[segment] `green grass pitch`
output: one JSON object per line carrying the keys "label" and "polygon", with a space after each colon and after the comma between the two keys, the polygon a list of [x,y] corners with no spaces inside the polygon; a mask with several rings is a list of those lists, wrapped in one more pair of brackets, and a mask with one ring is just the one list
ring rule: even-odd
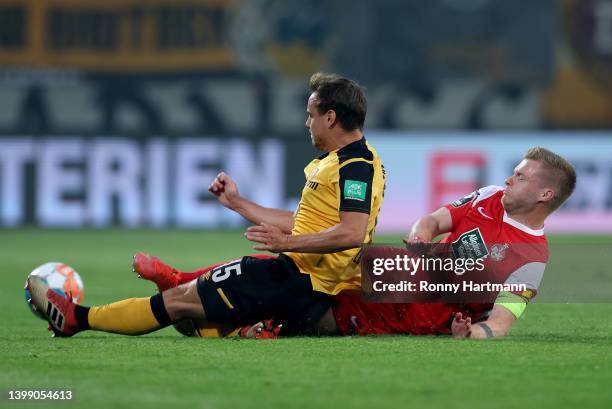
{"label": "green grass pitch", "polygon": [[[250,253],[250,245],[239,232],[86,230],[76,231],[23,229],[0,231],[0,245],[2,280],[0,348],[0,406],[7,407],[141,408],[145,407],[240,408],[430,408],[611,408],[612,400],[612,304],[531,304],[508,338],[488,341],[458,340],[439,337],[368,337],[283,339],[268,341],[224,339],[205,340],[183,338],[171,328],[139,338],[92,332],[82,333],[71,339],[51,339],[44,323],[27,311],[22,290],[28,271],[47,261],[63,261],[73,266],[85,279],[87,305],[105,303],[127,297],[152,295],[152,284],[137,279],[131,271],[131,254],[144,249],[186,270]],[[70,402],[8,402],[8,390],[72,389],[75,398]],[[612,238],[601,237],[594,240],[612,243]],[[387,237],[380,240],[389,242],[395,238]],[[612,302],[612,287],[607,290]]]}

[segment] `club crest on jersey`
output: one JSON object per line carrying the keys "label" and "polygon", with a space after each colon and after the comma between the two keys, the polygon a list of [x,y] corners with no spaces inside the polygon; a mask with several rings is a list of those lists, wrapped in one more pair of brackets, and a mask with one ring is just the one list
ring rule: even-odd
{"label": "club crest on jersey", "polygon": [[488,256],[489,252],[483,238],[479,228],[475,228],[460,235],[458,239],[451,244],[454,255],[458,258],[469,259],[479,259]]}
{"label": "club crest on jersey", "polygon": [[494,244],[491,248],[490,257],[495,261],[501,261],[505,258],[506,252],[506,250],[509,248],[509,244],[505,243],[503,244]]}
{"label": "club crest on jersey", "polygon": [[471,201],[480,194],[479,193],[478,191],[474,191],[474,192],[464,197],[451,202],[452,207],[460,207]]}
{"label": "club crest on jersey", "polygon": [[316,167],[308,174],[307,179],[308,180],[312,179],[318,172],[320,168]]}

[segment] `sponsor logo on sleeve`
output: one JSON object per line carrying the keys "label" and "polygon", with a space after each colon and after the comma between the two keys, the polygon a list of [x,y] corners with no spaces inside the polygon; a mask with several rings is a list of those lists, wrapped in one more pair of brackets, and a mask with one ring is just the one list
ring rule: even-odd
{"label": "sponsor logo on sleeve", "polygon": [[364,201],[366,197],[367,182],[350,180],[346,180],[344,185],[344,189],[343,194],[344,199],[349,199],[353,200]]}
{"label": "sponsor logo on sleeve", "polygon": [[460,207],[471,201],[480,194],[476,190],[475,192],[454,201],[450,204],[454,207]]}

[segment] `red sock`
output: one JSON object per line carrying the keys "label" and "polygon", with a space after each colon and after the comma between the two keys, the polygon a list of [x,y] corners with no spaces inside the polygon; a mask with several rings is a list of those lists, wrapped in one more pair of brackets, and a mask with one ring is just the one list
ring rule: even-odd
{"label": "red sock", "polygon": [[225,263],[219,263],[221,264],[216,264],[212,266],[199,269],[192,272],[180,272],[179,280],[178,283],[179,285],[185,283],[189,282],[195,279],[213,269]]}

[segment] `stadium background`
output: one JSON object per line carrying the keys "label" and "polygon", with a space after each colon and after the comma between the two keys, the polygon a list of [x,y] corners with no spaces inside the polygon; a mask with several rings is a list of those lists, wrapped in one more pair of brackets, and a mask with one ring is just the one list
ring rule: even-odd
{"label": "stadium background", "polygon": [[[501,184],[526,149],[536,144],[548,147],[571,159],[578,171],[578,189],[567,205],[551,218],[547,227],[554,243],[581,243],[583,254],[609,254],[612,230],[612,0],[437,0],[333,1],[229,0],[0,0],[0,252],[7,284],[3,289],[3,310],[11,313],[8,335],[2,337],[3,354],[7,358],[1,388],[73,385],[94,403],[165,402],[125,392],[113,379],[123,358],[147,365],[150,354],[176,340],[169,329],[143,346],[142,356],[131,350],[130,341],[111,336],[90,340],[106,361],[118,362],[102,371],[102,386],[97,389],[70,371],[89,373],[78,361],[95,358],[85,344],[51,343],[24,307],[19,287],[32,267],[55,258],[71,264],[84,276],[89,302],[107,302],[122,296],[146,295],[151,288],[140,282],[125,282],[132,251],[149,250],[189,269],[250,251],[240,234],[245,225],[237,216],[221,208],[206,191],[209,182],[220,169],[235,177],[243,194],[264,205],[294,209],[303,184],[303,167],[315,154],[304,126],[308,76],[317,71],[339,72],[367,86],[369,106],[365,135],[379,151],[389,173],[388,188],[379,225],[380,240],[396,241],[417,217],[484,184]],[[454,346],[446,341],[414,340],[409,348],[398,339],[353,341],[334,361],[362,381],[359,374],[385,372],[376,365],[391,365],[394,355],[378,363],[373,357],[365,365],[349,364],[351,351],[358,355],[379,347],[423,354],[423,361],[408,367],[413,371],[431,361],[444,366],[464,352],[500,363],[521,360],[524,349],[544,355],[532,379],[541,389],[531,395],[539,407],[555,407],[574,400],[597,406],[610,402],[610,393],[588,389],[610,380],[612,373],[594,369],[602,354],[610,356],[611,323],[587,318],[609,316],[609,305],[596,305],[537,306],[517,330],[519,343],[498,344],[507,356],[501,359],[492,347]],[[232,354],[253,363],[259,354],[285,356],[292,347],[305,351],[297,366],[308,374],[307,351],[321,351],[330,359],[342,345],[339,341],[303,340],[276,346],[250,346],[252,355],[215,342],[209,348],[223,355],[226,363],[215,361],[221,374],[233,373],[240,363]],[[317,389],[312,385],[291,388],[267,372],[276,391],[289,393],[270,401],[279,406],[325,406],[334,402],[307,399],[298,404],[289,397]],[[431,371],[412,387],[413,400],[446,404],[453,399],[427,380],[446,377]],[[400,404],[406,397],[391,387],[386,401],[365,385],[359,398],[330,394],[363,408],[375,400],[384,408]],[[213,386],[212,407],[253,406],[251,401],[224,398],[231,385]],[[564,376],[581,376],[573,393],[544,374],[559,369]],[[48,363],[61,357],[62,349],[78,350],[76,363],[62,371]],[[599,300],[610,300],[610,278],[597,267]],[[583,338],[571,338],[571,332],[554,321],[558,315],[566,316]],[[509,407],[521,401],[507,388],[499,405]],[[199,393],[184,387],[184,403],[198,402]],[[539,349],[538,343],[565,356],[556,360]],[[186,356],[197,346],[188,343],[174,349]],[[464,373],[468,381],[458,384],[458,391],[477,391]],[[145,376],[140,390],[155,396]],[[446,358],[439,356],[439,347],[451,352]],[[25,362],[34,369],[14,370]],[[569,358],[578,345],[583,353]],[[497,380],[484,365],[480,370]]]}

